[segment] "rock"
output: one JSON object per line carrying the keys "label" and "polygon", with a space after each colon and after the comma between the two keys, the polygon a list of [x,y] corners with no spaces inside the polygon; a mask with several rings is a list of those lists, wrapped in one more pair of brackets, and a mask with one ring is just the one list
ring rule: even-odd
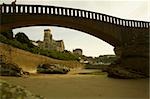
{"label": "rock", "polygon": [[4,63],[0,63],[0,71],[1,69],[0,74],[2,76],[15,76],[20,77],[25,74],[29,74],[29,73],[22,70],[22,68],[19,68],[19,66],[15,64],[7,63],[9,64]]}
{"label": "rock", "polygon": [[44,97],[37,95],[32,94],[31,92],[22,87],[17,85],[18,86],[10,84],[4,81],[0,80],[0,99],[46,99]]}
{"label": "rock", "polygon": [[[123,29],[124,33],[121,38],[121,42],[122,41],[120,45],[119,46],[115,46],[114,50],[116,54],[121,60],[121,62],[120,63],[123,68],[128,68],[136,71],[141,72],[146,76],[150,76],[149,69],[149,31],[147,30],[139,30],[141,29],[137,30],[133,29],[131,30],[127,29]],[[143,31],[145,32],[142,32]]]}
{"label": "rock", "polygon": [[122,79],[132,79],[141,78],[145,78],[147,77],[137,72],[130,70],[120,67],[116,67],[118,66],[114,67],[109,67],[106,72],[108,73],[108,77]]}
{"label": "rock", "polygon": [[37,68],[37,72],[40,73],[53,74],[65,74],[69,72],[70,70],[70,69],[62,65],[58,64],[40,64]]}

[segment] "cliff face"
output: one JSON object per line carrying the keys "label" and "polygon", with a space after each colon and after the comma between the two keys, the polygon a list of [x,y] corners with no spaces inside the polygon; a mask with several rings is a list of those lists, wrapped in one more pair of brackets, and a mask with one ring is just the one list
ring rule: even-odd
{"label": "cliff face", "polygon": [[31,72],[35,72],[36,71],[36,67],[40,64],[45,63],[53,63],[51,64],[56,63],[66,65],[67,67],[76,68],[82,68],[83,66],[83,65],[76,61],[68,61],[58,60],[46,57],[41,55],[33,54],[29,52],[19,49],[18,49],[6,44],[0,43],[0,56],[1,56],[3,61],[10,63],[14,63],[18,65],[19,65],[19,68],[20,66],[23,70]]}

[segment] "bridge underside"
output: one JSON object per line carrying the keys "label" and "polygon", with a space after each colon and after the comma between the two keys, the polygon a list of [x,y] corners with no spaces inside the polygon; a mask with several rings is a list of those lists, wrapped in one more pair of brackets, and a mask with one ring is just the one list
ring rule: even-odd
{"label": "bridge underside", "polygon": [[[89,34],[99,38],[107,42],[113,46],[119,45],[120,43],[120,36],[118,30],[119,31],[120,31],[119,27],[112,24],[111,24],[104,22],[100,22],[96,20],[92,20],[83,18],[71,17],[64,16],[48,15],[40,15],[20,14],[6,14],[1,16],[2,22],[1,28],[1,32],[4,31],[8,31],[6,30],[13,29],[22,27],[35,26],[57,26],[69,28],[81,31]],[[118,31],[116,31],[117,29]],[[110,29],[107,29],[108,28]]]}

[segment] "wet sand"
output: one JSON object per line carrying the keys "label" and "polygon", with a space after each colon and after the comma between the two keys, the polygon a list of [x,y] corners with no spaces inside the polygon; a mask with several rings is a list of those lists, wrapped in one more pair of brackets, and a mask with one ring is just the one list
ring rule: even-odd
{"label": "wet sand", "polygon": [[48,99],[150,99],[148,98],[149,92],[149,79],[145,79],[131,80],[107,78],[106,75],[75,75],[71,74],[63,75],[47,75],[41,74],[39,75],[32,75],[28,77],[18,77],[20,78],[14,77],[0,77],[0,78],[13,84],[20,85],[31,91],[32,93],[41,95],[47,98]]}

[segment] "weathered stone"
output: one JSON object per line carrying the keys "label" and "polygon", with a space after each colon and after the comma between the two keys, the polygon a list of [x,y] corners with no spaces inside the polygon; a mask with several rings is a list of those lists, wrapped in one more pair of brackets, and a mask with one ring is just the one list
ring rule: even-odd
{"label": "weathered stone", "polygon": [[65,74],[69,72],[70,70],[70,69],[62,65],[58,64],[40,64],[37,68],[37,72],[40,73],[53,74]]}
{"label": "weathered stone", "polygon": [[149,71],[149,31],[145,29],[141,30],[142,29],[137,29],[137,30],[134,28],[130,29],[124,29],[123,32],[124,32],[121,39],[122,41],[121,45],[120,46],[116,46],[114,49],[114,50],[116,54],[119,58],[119,61],[115,64],[113,65],[117,65],[123,68],[127,68],[137,72],[140,72],[146,76],[150,76]]}
{"label": "weathered stone", "polygon": [[139,71],[143,73],[147,76],[149,75],[149,48],[147,44],[140,45],[140,43],[137,44],[135,41],[135,44],[129,45],[124,46],[116,47],[114,50],[116,54],[119,58],[120,60],[118,61],[120,61],[119,65],[123,67],[132,69],[136,71]]}
{"label": "weathered stone", "polygon": [[22,87],[17,85],[18,86],[10,84],[4,81],[0,80],[0,99],[46,99],[44,97],[37,95],[32,94],[31,92],[27,90]]}
{"label": "weathered stone", "polygon": [[15,76],[20,77],[25,74],[28,75],[29,75],[29,72],[26,72],[21,69],[23,68],[19,68],[18,65],[9,63],[8,64],[4,63],[1,63],[0,66],[0,75],[3,76]]}
{"label": "weathered stone", "polygon": [[149,76],[149,58],[141,57],[126,57],[128,58],[123,58],[123,60],[121,64],[125,67],[123,68],[130,68],[132,70],[143,73],[145,76]]}
{"label": "weathered stone", "polygon": [[138,72],[131,70],[126,69],[121,67],[122,66],[118,66],[116,67],[111,67],[106,70],[107,74],[108,72],[108,77],[116,78],[123,79],[133,79],[142,78],[146,78],[146,76],[145,76],[139,72]]}
{"label": "weathered stone", "polygon": [[53,40],[53,35],[52,37],[51,30],[49,29],[45,29],[44,32],[44,40],[42,41],[37,41],[38,46],[42,49],[49,50],[55,50],[61,52],[63,52],[65,48],[63,40]]}

